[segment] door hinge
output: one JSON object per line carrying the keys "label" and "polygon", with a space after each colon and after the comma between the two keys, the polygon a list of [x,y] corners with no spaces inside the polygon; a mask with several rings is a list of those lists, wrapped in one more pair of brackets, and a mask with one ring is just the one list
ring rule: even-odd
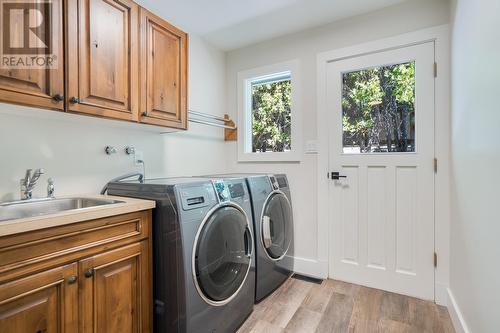
{"label": "door hinge", "polygon": [[434,62],[433,67],[433,72],[435,79],[437,76],[437,70],[438,70],[437,66],[437,62]]}
{"label": "door hinge", "polygon": [[434,267],[437,268],[438,260],[438,256],[436,252],[434,252]]}
{"label": "door hinge", "polygon": [[438,162],[437,158],[434,158],[433,163],[434,173],[437,173],[438,169]]}

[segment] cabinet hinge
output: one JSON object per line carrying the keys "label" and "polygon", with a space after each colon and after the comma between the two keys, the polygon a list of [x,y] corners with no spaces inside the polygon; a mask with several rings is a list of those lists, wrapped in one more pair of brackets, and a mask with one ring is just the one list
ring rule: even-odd
{"label": "cabinet hinge", "polygon": [[434,158],[433,163],[434,172],[437,173],[438,169],[438,162],[437,158]]}
{"label": "cabinet hinge", "polygon": [[433,67],[433,71],[435,79],[437,76],[437,69],[438,71],[437,66],[437,62],[434,62]]}
{"label": "cabinet hinge", "polygon": [[434,252],[434,267],[437,268],[438,261],[438,257],[436,252]]}

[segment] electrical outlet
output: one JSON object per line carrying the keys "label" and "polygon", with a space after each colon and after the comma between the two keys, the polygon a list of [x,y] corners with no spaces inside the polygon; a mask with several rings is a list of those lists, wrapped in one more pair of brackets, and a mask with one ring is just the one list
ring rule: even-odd
{"label": "electrical outlet", "polygon": [[143,157],[143,153],[142,151],[138,151],[136,150],[134,154],[134,162],[136,166],[138,166],[142,165]]}

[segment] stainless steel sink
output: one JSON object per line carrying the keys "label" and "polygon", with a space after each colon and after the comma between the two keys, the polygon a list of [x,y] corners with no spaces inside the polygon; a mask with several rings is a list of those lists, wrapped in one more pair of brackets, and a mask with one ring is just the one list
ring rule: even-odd
{"label": "stainless steel sink", "polygon": [[76,210],[99,206],[123,203],[123,201],[108,199],[75,198],[64,198],[62,199],[52,199],[30,200],[13,202],[0,204],[0,222],[2,221],[25,218],[53,214],[58,213],[63,211]]}

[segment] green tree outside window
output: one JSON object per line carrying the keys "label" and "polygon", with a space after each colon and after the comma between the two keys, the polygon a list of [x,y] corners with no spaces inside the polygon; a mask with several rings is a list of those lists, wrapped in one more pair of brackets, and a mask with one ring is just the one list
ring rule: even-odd
{"label": "green tree outside window", "polygon": [[291,151],[291,80],[280,80],[280,81],[252,84],[251,88],[252,94],[252,152],[284,152]]}
{"label": "green tree outside window", "polygon": [[358,152],[362,153],[381,152],[415,152],[415,61],[401,64],[390,65],[362,70],[343,74],[342,108],[343,112],[343,140],[344,152]]}

